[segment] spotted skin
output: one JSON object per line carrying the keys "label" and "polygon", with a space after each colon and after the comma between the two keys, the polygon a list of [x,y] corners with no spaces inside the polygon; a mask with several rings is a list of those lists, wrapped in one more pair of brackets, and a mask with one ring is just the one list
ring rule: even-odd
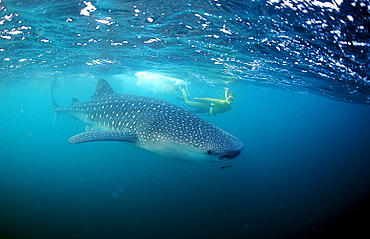
{"label": "spotted skin", "polygon": [[94,130],[85,132],[74,136],[69,139],[69,143],[78,143],[94,141],[118,141],[129,142],[167,158],[197,162],[219,161],[233,158],[237,156],[244,147],[243,143],[234,136],[203,120],[191,113],[173,104],[160,100],[152,98],[132,95],[126,95],[116,94],[105,80],[101,79],[98,83],[95,94],[92,96],[93,100],[81,102],[74,100],[72,105],[65,107],[58,107],[53,98],[54,106],[54,111],[55,115],[64,114],[80,120],[87,124],[87,128]]}

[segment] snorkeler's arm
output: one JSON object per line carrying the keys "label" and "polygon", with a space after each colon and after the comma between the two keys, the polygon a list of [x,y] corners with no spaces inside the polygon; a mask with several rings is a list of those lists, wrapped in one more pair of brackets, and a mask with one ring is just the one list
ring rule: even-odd
{"label": "snorkeler's arm", "polygon": [[229,89],[229,88],[225,88],[224,96],[227,100]]}
{"label": "snorkeler's arm", "polygon": [[208,102],[217,104],[222,103],[222,100],[218,99],[208,98],[195,98],[195,100],[203,102]]}

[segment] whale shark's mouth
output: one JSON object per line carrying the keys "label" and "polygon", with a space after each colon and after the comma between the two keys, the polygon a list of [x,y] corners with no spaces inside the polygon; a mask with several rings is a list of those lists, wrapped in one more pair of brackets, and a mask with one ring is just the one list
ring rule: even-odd
{"label": "whale shark's mouth", "polygon": [[240,154],[241,151],[238,151],[233,153],[220,156],[219,159],[232,159],[236,157]]}

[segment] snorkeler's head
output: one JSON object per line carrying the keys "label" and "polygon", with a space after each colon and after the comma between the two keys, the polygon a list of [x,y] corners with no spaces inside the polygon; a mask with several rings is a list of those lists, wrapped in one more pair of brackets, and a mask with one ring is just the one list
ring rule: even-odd
{"label": "snorkeler's head", "polygon": [[231,93],[230,92],[227,96],[226,100],[229,104],[233,104],[235,100],[235,95]]}

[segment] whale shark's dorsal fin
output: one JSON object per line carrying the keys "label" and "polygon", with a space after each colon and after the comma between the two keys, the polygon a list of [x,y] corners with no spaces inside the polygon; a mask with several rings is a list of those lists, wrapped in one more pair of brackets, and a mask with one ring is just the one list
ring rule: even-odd
{"label": "whale shark's dorsal fin", "polygon": [[114,91],[111,87],[107,81],[103,79],[100,79],[98,82],[95,93],[94,94],[91,98],[96,99],[103,98],[116,93]]}
{"label": "whale shark's dorsal fin", "polygon": [[73,97],[70,105],[73,105],[79,102],[79,100],[77,98]]}

